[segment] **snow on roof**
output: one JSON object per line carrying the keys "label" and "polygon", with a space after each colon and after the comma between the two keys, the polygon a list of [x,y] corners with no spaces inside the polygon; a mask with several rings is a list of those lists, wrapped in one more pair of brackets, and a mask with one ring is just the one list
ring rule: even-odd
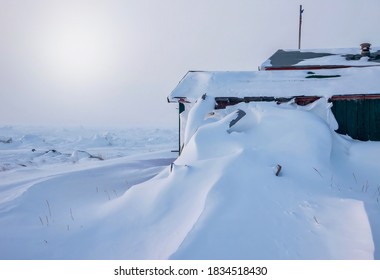
{"label": "snow on roof", "polygon": [[206,93],[208,96],[217,97],[252,97],[259,96],[282,97],[305,96],[322,96],[328,98],[334,95],[365,94],[380,94],[380,82],[377,80],[380,75],[380,67],[362,67],[360,68],[344,68],[340,69],[308,70],[286,71],[287,70],[269,71],[218,72],[189,71],[176,87],[171,93],[167,99],[171,102],[175,102],[181,98],[185,98],[190,101],[194,101]]}
{"label": "snow on roof", "polygon": [[325,67],[329,67],[333,66],[338,67],[352,66],[357,67],[379,65],[380,63],[380,47],[372,47],[369,56],[362,56],[360,48],[349,48],[327,49],[314,49],[298,50],[290,49],[286,50],[280,49],[261,65],[261,69],[273,69],[290,68]]}

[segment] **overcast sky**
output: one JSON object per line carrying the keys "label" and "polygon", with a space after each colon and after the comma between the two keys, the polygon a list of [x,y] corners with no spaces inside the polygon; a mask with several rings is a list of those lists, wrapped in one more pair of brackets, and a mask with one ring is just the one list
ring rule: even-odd
{"label": "overcast sky", "polygon": [[176,105],[167,103],[166,97],[188,70],[254,70],[274,52],[281,48],[298,48],[298,16],[300,3],[304,6],[302,48],[359,47],[360,43],[367,41],[379,47],[380,0],[204,0],[61,0],[0,0],[0,125],[25,124],[74,125],[175,126],[177,122]]}

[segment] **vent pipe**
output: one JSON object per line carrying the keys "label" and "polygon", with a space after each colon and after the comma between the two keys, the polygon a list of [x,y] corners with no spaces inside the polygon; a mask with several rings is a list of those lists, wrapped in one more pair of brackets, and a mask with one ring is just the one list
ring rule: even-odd
{"label": "vent pipe", "polygon": [[362,43],[361,45],[360,43],[361,50],[361,54],[362,56],[366,56],[369,57],[370,55],[370,50],[371,44],[369,43]]}

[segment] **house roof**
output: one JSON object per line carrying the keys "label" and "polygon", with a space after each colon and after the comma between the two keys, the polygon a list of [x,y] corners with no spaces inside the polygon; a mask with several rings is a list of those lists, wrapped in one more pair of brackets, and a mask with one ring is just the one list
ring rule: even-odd
{"label": "house roof", "polygon": [[336,69],[285,71],[286,70],[270,71],[232,72],[219,72],[191,71],[187,73],[168,97],[168,102],[177,102],[181,99],[185,99],[191,102],[199,98],[205,93],[209,96],[215,97],[262,97],[269,96],[277,98],[283,97],[306,96],[319,96],[328,98],[335,95],[374,94],[380,94],[380,67],[365,67],[363,68],[350,68]]}
{"label": "house roof", "polygon": [[380,47],[372,47],[368,56],[361,56],[361,48],[349,48],[327,49],[292,50],[291,49],[287,50],[280,49],[261,65],[261,69],[266,70],[289,69],[306,69],[329,68],[355,67],[372,66],[376,65],[380,66]]}

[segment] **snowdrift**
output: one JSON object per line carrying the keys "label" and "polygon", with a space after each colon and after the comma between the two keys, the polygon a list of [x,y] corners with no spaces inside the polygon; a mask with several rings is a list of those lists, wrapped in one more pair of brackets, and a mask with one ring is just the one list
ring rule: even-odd
{"label": "snowdrift", "polygon": [[[129,229],[128,240],[133,240],[134,245],[126,245],[125,258],[138,259],[346,259],[368,259],[379,258],[375,247],[379,242],[379,224],[376,218],[379,212],[378,166],[363,168],[351,151],[359,149],[362,157],[366,158],[365,150],[358,147],[367,144],[379,152],[378,143],[360,143],[338,135],[333,130],[336,125],[325,99],[304,108],[293,104],[279,105],[271,103],[241,104],[222,111],[212,112],[212,101],[199,99],[189,115],[185,147],[180,157],[169,167],[153,180],[131,189],[124,198],[117,211],[121,213],[130,213],[125,230]],[[274,175],[278,165],[282,166],[279,176]],[[243,111],[245,115],[239,119],[239,111]]]}
{"label": "snowdrift", "polygon": [[[362,146],[370,146],[378,152],[380,146],[375,143],[359,143],[336,134],[333,130],[336,126],[336,122],[325,99],[306,107],[299,107],[293,104],[278,105],[273,103],[242,104],[223,111],[221,115],[207,115],[206,124],[199,126],[176,163],[185,166],[201,165],[198,179],[214,177],[216,182],[205,197],[204,209],[197,222],[182,244],[170,257],[176,259],[372,259],[375,255],[375,244],[378,243],[379,229],[377,219],[366,210],[374,208],[379,212],[379,204],[378,167],[363,169],[355,157],[368,158],[363,149],[355,156],[350,153]],[[246,113],[236,124],[232,125],[238,116],[238,110]],[[206,101],[197,101],[196,107],[209,107]],[[275,176],[278,164],[282,167],[279,176]],[[224,162],[223,168],[218,169],[216,162]]]}
{"label": "snowdrift", "polygon": [[30,180],[16,178],[14,171],[5,171],[6,183],[1,183],[0,224],[3,229],[0,234],[0,258],[47,259],[380,259],[380,188],[378,156],[380,152],[380,143],[356,141],[335,133],[336,123],[325,98],[303,108],[293,104],[257,103],[241,104],[214,111],[212,98],[199,99],[189,114],[184,147],[181,156],[174,161],[165,154],[147,154],[143,157],[125,157],[93,162],[79,169],[53,174],[42,170]]}

